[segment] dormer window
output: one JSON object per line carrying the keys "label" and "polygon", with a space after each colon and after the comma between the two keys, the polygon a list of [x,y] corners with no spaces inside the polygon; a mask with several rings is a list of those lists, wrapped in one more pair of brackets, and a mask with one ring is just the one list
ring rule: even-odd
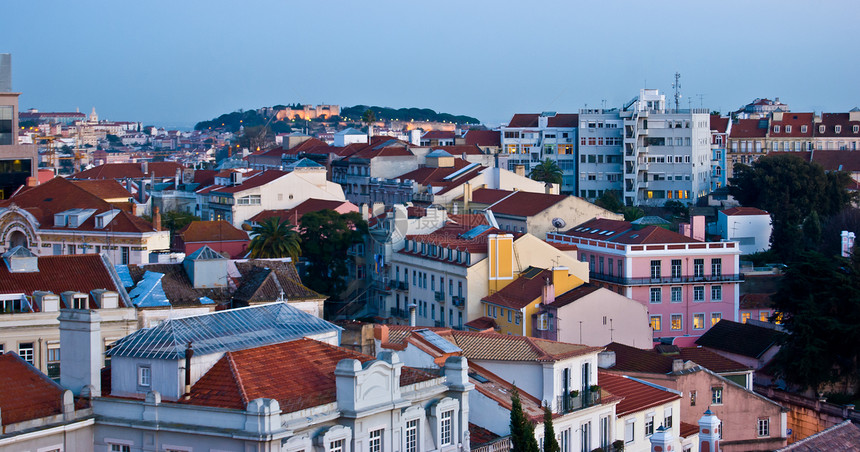
{"label": "dormer window", "polygon": [[819,133],[824,133],[826,129],[826,126],[822,125],[820,125],[819,128]]}
{"label": "dormer window", "polygon": [[780,126],[778,125],[774,125],[773,130],[774,133],[779,133],[780,131]]}
{"label": "dormer window", "polygon": [[834,132],[838,134],[839,133],[841,133],[841,125],[836,125],[834,128]]}
{"label": "dormer window", "polygon": [[790,125],[786,125],[785,129],[785,133],[791,133],[791,131],[792,129]]}
{"label": "dormer window", "polygon": [[73,298],[73,309],[79,310],[83,310],[88,308],[87,303],[87,297],[85,296],[76,296],[74,297]]}
{"label": "dormer window", "polygon": [[802,125],[801,128],[801,133],[802,133],[806,134],[808,129],[806,125]]}
{"label": "dormer window", "polygon": [[860,125],[853,125],[852,129],[854,134],[860,132]]}

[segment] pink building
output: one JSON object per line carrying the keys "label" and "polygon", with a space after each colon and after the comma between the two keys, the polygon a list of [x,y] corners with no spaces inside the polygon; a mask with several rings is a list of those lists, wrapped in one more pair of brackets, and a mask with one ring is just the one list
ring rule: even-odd
{"label": "pink building", "polygon": [[705,242],[655,226],[638,226],[621,220],[594,219],[561,233],[547,233],[547,242],[577,245],[579,260],[589,263],[591,283],[608,288],[646,305],[655,339],[670,338],[678,345],[689,345],[722,318],[739,322],[739,284],[742,278],[739,272],[739,250],[737,242]]}

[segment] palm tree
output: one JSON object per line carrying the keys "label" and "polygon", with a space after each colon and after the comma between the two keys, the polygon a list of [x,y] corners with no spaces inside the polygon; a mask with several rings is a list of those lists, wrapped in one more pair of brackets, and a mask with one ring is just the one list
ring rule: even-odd
{"label": "palm tree", "polygon": [[563,172],[556,162],[547,158],[547,159],[534,167],[531,171],[529,175],[531,179],[548,183],[561,184]]}
{"label": "palm tree", "polygon": [[298,233],[289,221],[282,221],[277,217],[271,217],[252,227],[251,231],[252,239],[249,245],[250,257],[255,258],[277,258],[290,257],[295,264],[301,254],[301,241]]}
{"label": "palm tree", "polygon": [[362,116],[362,120],[367,126],[368,141],[370,141],[372,137],[372,123],[376,121],[375,113],[371,109],[367,109]]}

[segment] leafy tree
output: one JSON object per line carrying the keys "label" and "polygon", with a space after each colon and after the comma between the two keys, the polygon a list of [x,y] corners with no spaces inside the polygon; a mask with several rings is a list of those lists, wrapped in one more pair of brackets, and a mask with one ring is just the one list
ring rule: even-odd
{"label": "leafy tree", "polygon": [[367,232],[367,224],[357,212],[341,214],[331,210],[323,210],[306,214],[301,219],[301,235],[303,255],[307,263],[305,284],[312,289],[320,293],[336,298],[346,287],[345,278],[348,274],[348,266],[352,260],[347,255],[347,250],[355,244],[362,243]]}
{"label": "leafy tree", "polygon": [[247,148],[252,152],[265,147],[270,140],[270,129],[266,125],[244,127],[243,135],[238,139],[240,146]]}
{"label": "leafy tree", "polygon": [[621,200],[620,193],[616,190],[605,190],[602,195],[595,200],[594,204],[613,212],[619,213],[623,210],[624,206]]}
{"label": "leafy tree", "polygon": [[689,216],[689,208],[681,202],[676,200],[669,200],[664,203],[664,208],[668,209],[675,217]]}
{"label": "leafy tree", "polygon": [[510,417],[510,428],[511,434],[512,452],[540,452],[534,434],[534,428],[530,421],[527,419],[523,410],[517,387],[514,385],[511,395],[512,407]]}
{"label": "leafy tree", "polygon": [[291,258],[293,262],[297,262],[301,252],[301,240],[293,225],[286,221],[282,221],[277,217],[271,217],[252,227],[251,234],[252,238],[248,247],[251,258],[280,258],[287,257]]}
{"label": "leafy tree", "polygon": [[541,181],[547,183],[561,184],[563,172],[556,162],[548,158],[534,167],[531,171],[529,175],[530,178],[537,181]]}
{"label": "leafy tree", "polygon": [[543,452],[560,452],[560,447],[555,436],[552,418],[552,413],[549,406],[545,404],[544,409],[544,447]]}
{"label": "leafy tree", "polygon": [[772,218],[773,230],[771,241],[772,247],[784,260],[789,261],[802,249],[803,241],[802,224],[813,211],[825,217],[835,214],[850,204],[855,197],[846,190],[851,180],[849,174],[842,172],[826,172],[819,164],[807,162],[796,155],[785,153],[762,157],[750,166],[740,164],[735,167],[735,177],[731,178],[730,192],[742,205],[758,207],[769,212]]}
{"label": "leafy tree", "polygon": [[787,381],[793,384],[819,391],[825,383],[834,382],[844,378],[857,380],[860,355],[860,303],[860,259],[855,252],[853,260],[836,257],[832,258],[813,251],[801,253],[798,261],[788,267],[779,290],[772,298],[776,311],[780,313],[784,326],[790,334],[785,337],[780,350],[775,358],[777,373]]}
{"label": "leafy tree", "polygon": [[168,229],[172,234],[188,225],[189,224],[194,221],[200,221],[202,219],[188,212],[176,211],[167,211],[162,214],[162,224],[163,228]]}
{"label": "leafy tree", "polygon": [[633,206],[624,207],[622,212],[625,221],[631,222],[643,217],[645,214],[644,210],[639,207]]}
{"label": "leafy tree", "polygon": [[111,145],[114,146],[121,145],[122,143],[121,139],[116,135],[110,134],[106,134],[106,138]]}

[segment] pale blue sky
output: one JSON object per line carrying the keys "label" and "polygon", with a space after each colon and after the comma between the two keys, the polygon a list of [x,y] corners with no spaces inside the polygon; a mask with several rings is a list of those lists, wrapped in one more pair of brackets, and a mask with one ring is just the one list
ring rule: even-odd
{"label": "pale blue sky", "polygon": [[66,1],[37,3],[16,0],[3,2],[3,25],[0,29],[0,53],[13,53],[13,89],[22,92],[21,109],[33,107],[46,111],[97,110],[103,118],[185,126],[229,111],[286,103],[370,104],[397,107],[423,107],[456,114],[470,114],[493,126],[508,120],[513,113],[546,111],[575,112],[586,104],[616,106],[635,96],[643,85],[669,91],[675,70],[682,74],[682,92],[696,107],[700,105],[727,112],[757,97],[779,97],[797,111],[845,111],[860,104],[860,63],[857,28],[860,11],[859,1],[594,1],[439,1],[435,2],[281,1]]}

